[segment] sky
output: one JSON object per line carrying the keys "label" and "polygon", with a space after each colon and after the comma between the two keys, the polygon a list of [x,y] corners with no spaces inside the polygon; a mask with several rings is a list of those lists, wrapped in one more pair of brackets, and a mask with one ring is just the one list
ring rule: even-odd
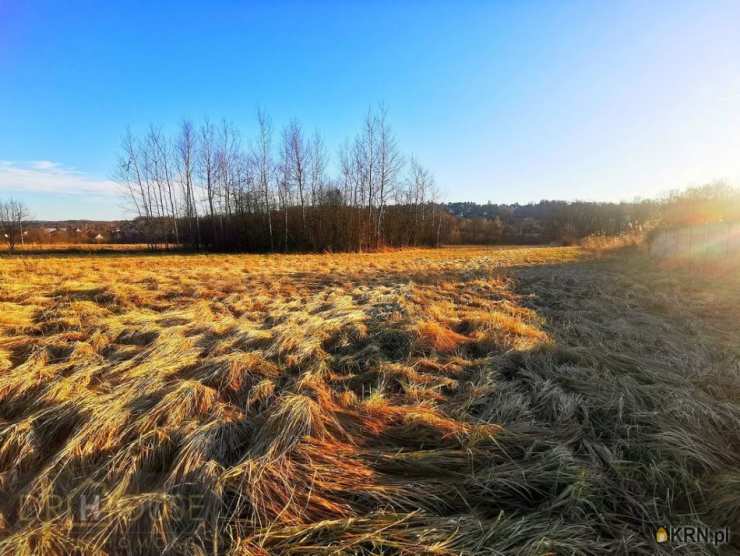
{"label": "sky", "polygon": [[356,133],[369,107],[383,102],[402,150],[431,169],[446,201],[527,202],[548,199],[617,201],[658,196],[672,190],[719,180],[740,183],[740,1],[550,1],[262,2],[55,2],[0,0],[0,198],[14,197],[23,200],[37,219],[110,219],[132,216],[113,178],[125,129],[143,132],[151,123],[173,132],[184,118],[232,121],[247,139],[254,131],[256,110],[264,108],[278,128],[296,116],[308,130],[320,130],[334,159],[342,142]]}

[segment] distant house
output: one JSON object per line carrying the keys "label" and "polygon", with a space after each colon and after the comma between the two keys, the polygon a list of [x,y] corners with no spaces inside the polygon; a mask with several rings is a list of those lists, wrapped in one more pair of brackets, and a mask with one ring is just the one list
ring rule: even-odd
{"label": "distant house", "polygon": [[94,238],[94,239],[96,242],[100,242],[104,240],[104,238],[99,232]]}

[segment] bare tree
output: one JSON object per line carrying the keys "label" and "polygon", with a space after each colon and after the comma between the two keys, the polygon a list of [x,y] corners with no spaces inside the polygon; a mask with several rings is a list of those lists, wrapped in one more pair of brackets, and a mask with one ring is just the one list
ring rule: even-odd
{"label": "bare tree", "polygon": [[5,201],[0,201],[0,234],[2,234],[2,239],[7,243],[9,251],[14,251],[18,243],[24,244],[24,233],[23,224],[30,216],[28,209],[22,202],[12,199]]}
{"label": "bare tree", "polygon": [[145,238],[150,247],[154,246],[156,242],[154,235],[154,225],[156,202],[148,176],[148,169],[149,165],[147,153],[140,143],[133,135],[129,129],[123,139],[122,146],[123,152],[119,159],[118,179],[124,186],[126,192],[139,217],[144,220]]}
{"label": "bare tree", "polygon": [[297,190],[301,213],[301,228],[304,241],[306,240],[308,235],[306,209],[306,193],[308,177],[308,167],[310,163],[307,159],[310,152],[303,135],[302,129],[297,120],[293,120],[289,125],[284,132],[284,141],[286,144],[290,162],[290,179]]}
{"label": "bare tree", "polygon": [[408,243],[414,245],[426,238],[429,218],[427,207],[433,187],[433,179],[429,171],[422,166],[413,155],[410,161],[404,190],[399,195],[400,202],[406,205],[409,219],[408,226]]}
{"label": "bare tree", "polygon": [[264,111],[258,110],[257,116],[258,130],[257,143],[253,154],[257,170],[257,180],[259,189],[262,195],[269,239],[270,250],[274,250],[274,242],[272,224],[272,217],[270,184],[273,176],[272,145],[272,125],[270,119]]}
{"label": "bare tree", "polygon": [[195,244],[196,248],[200,248],[200,234],[198,213],[194,187],[194,178],[198,146],[192,123],[186,120],[181,123],[179,136],[176,143],[176,151],[177,157],[176,164],[180,187],[180,193],[184,206],[184,216],[188,226],[189,240]]}
{"label": "bare tree", "polygon": [[356,170],[359,176],[360,194],[362,198],[367,200],[367,216],[361,233],[367,237],[367,243],[375,243],[373,238],[374,206],[376,199],[376,162],[377,148],[377,119],[370,109],[368,110],[363,131],[356,141],[355,150],[355,160]]}
{"label": "bare tree", "polygon": [[[156,185],[160,209],[160,218],[166,218],[170,223],[172,236],[176,244],[180,243],[178,224],[178,207],[175,202],[174,179],[172,165],[172,151],[169,140],[163,136],[159,129],[151,126],[147,138],[148,158],[151,164],[152,180]],[[167,234],[168,242],[171,234]]]}
{"label": "bare tree", "polygon": [[225,214],[227,218],[232,215],[234,208],[234,198],[236,186],[236,175],[240,149],[240,140],[239,133],[233,125],[224,120],[219,133],[219,144],[216,155],[217,169],[218,192],[221,204],[220,210]]}
{"label": "bare tree", "polygon": [[205,189],[208,214],[211,225],[211,242],[217,242],[216,231],[216,148],[215,129],[213,125],[210,121],[206,120],[200,128],[198,166],[203,188]]}
{"label": "bare tree", "polygon": [[324,197],[324,191],[327,180],[326,171],[327,173],[328,157],[324,143],[320,134],[316,131],[309,147],[309,153],[307,157],[309,167],[310,201],[314,213],[313,224],[311,232],[311,244],[313,249],[318,249],[319,239],[322,235],[322,224],[323,220],[321,207]]}
{"label": "bare tree", "polygon": [[341,181],[342,193],[346,200],[348,205],[354,209],[350,211],[348,224],[345,233],[348,237],[347,239],[352,249],[359,251],[362,249],[363,228],[362,224],[363,220],[364,202],[362,179],[360,168],[360,159],[357,139],[352,145],[348,142],[344,144],[339,153],[341,172]]}
{"label": "bare tree", "polygon": [[278,167],[278,181],[277,188],[278,198],[283,214],[284,219],[283,226],[283,237],[284,235],[283,247],[284,251],[288,252],[288,221],[289,207],[291,202],[292,182],[294,172],[293,167],[294,162],[293,155],[292,135],[290,129],[286,128],[283,133],[283,139]]}
{"label": "bare tree", "polygon": [[377,133],[377,147],[378,151],[376,157],[378,166],[377,173],[377,215],[375,223],[375,234],[376,248],[382,241],[382,232],[384,209],[388,196],[392,194],[397,182],[398,176],[403,165],[403,161],[399,151],[396,140],[389,125],[385,106],[381,105],[375,118]]}

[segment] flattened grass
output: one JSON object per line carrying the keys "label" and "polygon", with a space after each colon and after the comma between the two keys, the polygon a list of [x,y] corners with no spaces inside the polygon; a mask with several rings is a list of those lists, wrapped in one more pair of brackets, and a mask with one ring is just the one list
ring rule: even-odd
{"label": "flattened grass", "polygon": [[[738,329],[728,324],[740,314],[740,301],[727,276],[700,284],[689,276],[668,274],[637,255],[596,260],[579,248],[461,248],[368,254],[306,255],[138,255],[3,257],[0,266],[0,554],[274,554],[652,554],[663,549],[653,541],[656,527],[681,523],[729,526],[739,532],[740,392],[738,373]],[[100,500],[94,517],[82,520],[80,503]],[[685,554],[713,553],[709,546],[669,546]]]}

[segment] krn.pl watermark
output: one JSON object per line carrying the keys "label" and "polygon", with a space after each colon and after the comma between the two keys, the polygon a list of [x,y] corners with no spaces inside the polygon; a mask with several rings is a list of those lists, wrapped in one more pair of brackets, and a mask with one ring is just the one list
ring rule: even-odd
{"label": "krn.pl watermark", "polygon": [[662,544],[666,543],[689,544],[710,544],[715,546],[727,544],[730,540],[730,528],[714,529],[708,527],[698,526],[683,525],[677,526],[660,527],[656,532],[655,538],[657,543]]}

